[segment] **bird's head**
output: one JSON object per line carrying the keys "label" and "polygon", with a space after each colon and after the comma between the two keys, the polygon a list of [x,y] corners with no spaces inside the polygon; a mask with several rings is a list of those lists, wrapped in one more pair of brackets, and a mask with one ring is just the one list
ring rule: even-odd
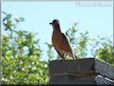
{"label": "bird's head", "polygon": [[54,19],[50,24],[52,25],[59,24],[59,20],[58,19]]}
{"label": "bird's head", "polygon": [[60,30],[60,26],[59,21],[58,19],[54,19],[51,23],[48,24],[52,25],[54,30]]}

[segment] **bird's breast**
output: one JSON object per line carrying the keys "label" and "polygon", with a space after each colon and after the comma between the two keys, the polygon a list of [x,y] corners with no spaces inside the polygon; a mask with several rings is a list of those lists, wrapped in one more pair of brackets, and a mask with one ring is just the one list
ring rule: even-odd
{"label": "bird's breast", "polygon": [[55,31],[54,33],[53,31],[52,38],[52,43],[53,45],[58,51],[63,53],[69,51],[68,48],[69,47],[66,47],[63,41],[63,37],[61,32],[57,31]]}
{"label": "bird's breast", "polygon": [[53,31],[52,38],[52,42],[54,46],[60,46],[62,43],[63,45],[62,41],[61,32],[55,31],[54,33]]}

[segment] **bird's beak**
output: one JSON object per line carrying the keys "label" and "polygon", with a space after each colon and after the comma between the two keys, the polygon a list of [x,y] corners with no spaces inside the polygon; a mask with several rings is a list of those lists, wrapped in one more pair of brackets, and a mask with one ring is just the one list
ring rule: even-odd
{"label": "bird's beak", "polygon": [[48,23],[51,25],[52,25],[52,23]]}

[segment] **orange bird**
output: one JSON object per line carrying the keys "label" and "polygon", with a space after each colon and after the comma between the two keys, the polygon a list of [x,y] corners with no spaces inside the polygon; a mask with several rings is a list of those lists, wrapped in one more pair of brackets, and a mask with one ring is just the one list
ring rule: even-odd
{"label": "orange bird", "polygon": [[77,56],[74,54],[69,42],[67,38],[64,33],[61,32],[60,23],[59,25],[59,20],[55,19],[51,22],[53,23],[49,23],[52,25],[53,29],[52,39],[52,43],[55,49],[58,53],[62,59],[66,59],[64,58],[68,55],[74,59],[77,59]]}

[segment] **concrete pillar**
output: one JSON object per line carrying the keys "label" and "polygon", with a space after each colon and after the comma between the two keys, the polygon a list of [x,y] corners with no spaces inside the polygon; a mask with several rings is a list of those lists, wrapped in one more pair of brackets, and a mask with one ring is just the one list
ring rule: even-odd
{"label": "concrete pillar", "polygon": [[114,85],[114,67],[107,63],[103,61],[101,61],[97,59],[91,58],[84,58],[86,59],[70,60],[54,60],[49,63],[49,84],[65,84],[69,85],[70,84],[83,85],[87,84],[85,85]]}

